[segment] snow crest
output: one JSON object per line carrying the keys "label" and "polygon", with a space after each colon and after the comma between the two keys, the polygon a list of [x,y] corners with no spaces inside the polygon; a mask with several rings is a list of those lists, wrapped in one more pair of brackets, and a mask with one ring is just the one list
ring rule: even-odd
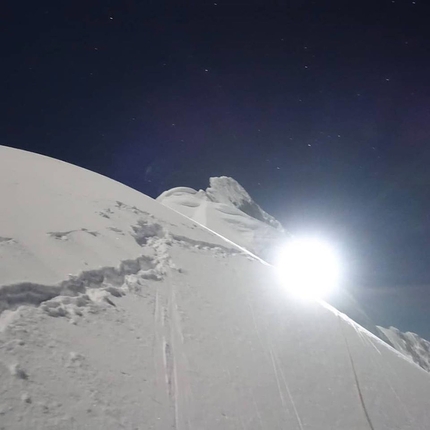
{"label": "snow crest", "polygon": [[262,209],[251,197],[247,192],[237,181],[230,177],[223,176],[221,177],[210,177],[210,187],[206,189],[206,193],[211,200],[218,203],[231,204],[249,216],[267,224],[281,232],[284,232],[281,223]]}
{"label": "snow crest", "polygon": [[210,186],[205,190],[196,190],[186,187],[177,187],[162,193],[156,200],[162,204],[182,214],[250,251],[250,252],[259,256],[267,261],[273,261],[278,247],[282,245],[287,235],[278,221],[258,206],[242,186],[231,177],[212,177],[210,181]]}

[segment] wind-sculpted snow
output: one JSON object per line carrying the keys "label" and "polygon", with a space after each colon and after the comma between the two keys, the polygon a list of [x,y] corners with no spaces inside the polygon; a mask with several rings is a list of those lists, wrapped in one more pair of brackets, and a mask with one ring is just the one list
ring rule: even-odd
{"label": "wind-sculpted snow", "polygon": [[287,237],[279,222],[265,212],[256,204],[245,190],[232,178],[223,177],[219,178],[210,178],[210,187],[205,191],[196,191],[187,187],[179,187],[163,192],[156,200],[162,204],[182,214],[268,261],[273,261],[276,256],[276,251],[283,243]]}
{"label": "wind-sculpted snow", "polygon": [[281,232],[283,232],[282,224],[262,209],[251,197],[247,192],[237,181],[230,177],[221,176],[223,177],[214,177],[210,178],[210,187],[206,189],[206,193],[212,201],[234,206],[251,217],[263,222],[267,224]]}
{"label": "wind-sculpted snow", "polygon": [[409,332],[404,333],[394,327],[387,328],[377,327],[383,332],[395,349],[399,351],[425,370],[430,372],[430,342],[413,333]]}
{"label": "wind-sculpted snow", "polygon": [[[243,213],[254,219],[266,224],[282,233],[284,231],[280,222],[266,212],[255,202],[244,188],[233,178],[224,176],[220,177],[210,177],[210,185],[204,192],[203,190],[197,191],[188,187],[177,187],[162,193],[157,199],[160,202],[169,206],[169,198],[183,196],[186,198],[179,199],[181,204],[188,207],[195,208],[199,206],[199,200],[204,200],[220,204],[227,208],[235,208],[239,210],[232,213],[234,214]],[[185,196],[194,196],[194,199],[188,198]]]}
{"label": "wind-sculpted snow", "polygon": [[271,266],[229,241],[147,197],[99,175],[40,156],[0,147],[0,191],[8,206],[0,212],[0,237],[9,239],[0,242],[0,294],[3,310],[0,315],[0,428],[17,429],[181,429],[398,430],[427,430],[430,419],[430,376],[366,330],[323,303],[299,301],[285,293]]}

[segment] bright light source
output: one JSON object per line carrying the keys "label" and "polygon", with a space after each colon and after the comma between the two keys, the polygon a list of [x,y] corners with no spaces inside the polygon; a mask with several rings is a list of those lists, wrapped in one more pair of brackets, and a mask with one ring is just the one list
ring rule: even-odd
{"label": "bright light source", "polygon": [[340,271],[338,259],[336,254],[331,247],[320,241],[315,239],[291,239],[280,251],[276,265],[281,281],[289,291],[302,297],[313,299],[320,299],[326,296],[336,288],[339,281]]}

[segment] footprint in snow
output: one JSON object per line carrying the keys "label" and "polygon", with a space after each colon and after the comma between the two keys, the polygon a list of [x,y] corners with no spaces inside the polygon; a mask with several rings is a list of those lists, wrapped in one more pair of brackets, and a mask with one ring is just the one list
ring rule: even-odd
{"label": "footprint in snow", "polygon": [[13,238],[8,237],[4,237],[0,236],[0,245],[3,244],[11,243],[15,242]]}
{"label": "footprint in snow", "polygon": [[108,229],[121,235],[125,235],[123,231],[117,228],[113,227],[108,227]]}
{"label": "footprint in snow", "polygon": [[28,379],[28,375],[26,371],[17,363],[16,363],[12,365],[11,365],[9,369],[12,376],[14,376],[19,379],[27,380]]}
{"label": "footprint in snow", "polygon": [[74,233],[83,232],[84,232],[91,235],[95,237],[99,236],[99,233],[95,231],[91,231],[85,228],[83,228],[79,230],[75,230],[60,232],[48,232],[47,234],[52,237],[58,240],[68,240],[70,235]]}

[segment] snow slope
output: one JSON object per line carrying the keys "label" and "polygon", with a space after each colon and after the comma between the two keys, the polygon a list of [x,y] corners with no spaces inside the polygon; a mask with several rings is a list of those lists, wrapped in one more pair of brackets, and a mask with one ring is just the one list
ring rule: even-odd
{"label": "snow slope", "polygon": [[240,184],[232,178],[226,177],[212,177],[210,181],[210,187],[205,190],[197,191],[191,188],[179,187],[163,192],[156,200],[162,204],[194,220],[200,224],[218,233],[244,248],[268,261],[272,260],[276,249],[285,241],[286,235],[280,223],[256,204]]}
{"label": "snow slope", "polygon": [[430,421],[430,376],[386,344],[332,308],[317,302],[302,302],[288,296],[276,280],[272,268],[237,246],[151,199],[112,180],[68,164],[26,152],[0,147],[0,193],[3,203],[0,214],[0,299],[3,311],[0,315],[0,427],[7,429],[278,429],[301,430],[426,430]]}
{"label": "snow slope", "polygon": [[[278,221],[258,206],[242,186],[232,178],[226,177],[215,177],[210,179],[210,187],[204,191],[183,187],[178,187],[164,192],[156,199],[162,204],[209,228],[269,262],[275,260],[277,249],[284,243],[288,236]],[[379,327],[370,319],[351,294],[346,291],[338,291],[337,295],[330,298],[331,304],[368,330],[409,358],[424,369],[430,372],[430,343],[416,335],[411,333],[403,333],[394,328],[386,329]]]}
{"label": "snow slope", "polygon": [[[215,177],[210,179],[210,187],[205,190],[197,191],[191,188],[183,187],[177,187],[162,193],[156,200],[166,206],[182,214],[228,239],[269,262],[275,262],[279,247],[283,246],[290,235],[286,234],[280,223],[256,204],[240,184],[232,178],[226,177]],[[360,307],[356,300],[347,292],[340,290],[331,300],[331,304],[377,336],[389,343],[388,339],[384,334]]]}

